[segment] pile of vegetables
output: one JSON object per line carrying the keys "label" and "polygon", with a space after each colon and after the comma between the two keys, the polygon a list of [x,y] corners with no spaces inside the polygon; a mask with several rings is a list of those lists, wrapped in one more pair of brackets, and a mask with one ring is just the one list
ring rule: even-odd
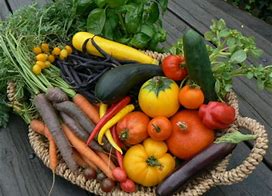
{"label": "pile of vegetables", "polygon": [[[245,135],[237,131],[224,134],[236,119],[234,108],[226,103],[226,95],[232,88],[232,78],[238,76],[255,77],[261,88],[272,89],[272,65],[264,67],[249,65],[246,60],[249,55],[260,56],[260,50],[256,48],[254,40],[244,36],[235,30],[228,29],[223,20],[213,21],[210,32],[205,33],[206,40],[213,42],[215,46],[207,46],[203,38],[193,30],[189,30],[170,50],[171,54],[160,62],[122,42],[139,48],[156,47],[158,42],[157,27],[161,32],[160,10],[166,10],[167,1],[137,1],[137,5],[131,1],[81,1],[57,1],[42,9],[31,6],[23,9],[1,24],[0,29],[0,59],[3,68],[0,72],[0,88],[2,96],[0,125],[5,126],[8,120],[7,110],[11,108],[24,119],[31,129],[46,138],[49,144],[49,159],[51,169],[54,174],[59,162],[57,154],[58,151],[70,170],[77,174],[82,173],[86,179],[97,179],[103,192],[110,192],[119,185],[122,190],[129,193],[137,191],[137,184],[148,187],[156,186],[156,195],[170,195],[182,189],[185,184],[200,171],[227,156],[239,142],[255,139],[255,135]],[[72,12],[59,12],[61,5]],[[90,12],[86,23],[81,17]],[[117,31],[118,25],[122,25],[121,32]],[[118,39],[121,43],[104,38]],[[143,45],[135,45],[136,40]],[[134,21],[143,21],[140,25]],[[129,28],[135,28],[131,33]],[[87,28],[91,32],[84,32]]]}

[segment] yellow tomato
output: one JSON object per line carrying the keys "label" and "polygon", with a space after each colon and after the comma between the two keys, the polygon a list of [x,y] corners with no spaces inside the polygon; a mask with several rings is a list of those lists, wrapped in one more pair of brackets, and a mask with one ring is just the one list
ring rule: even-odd
{"label": "yellow tomato", "polygon": [[141,88],[139,94],[138,99],[141,110],[151,117],[163,116],[168,117],[172,116],[173,115],[178,111],[179,107],[179,103],[178,98],[179,88],[177,84],[172,80],[168,78],[159,76],[156,76],[144,83]]}
{"label": "yellow tomato", "polygon": [[173,157],[167,152],[167,146],[164,142],[158,141],[148,138],[142,144],[138,144],[131,147],[126,153],[124,157],[123,164],[124,162],[124,168],[129,178],[136,182],[136,183],[140,184],[144,186],[153,186],[158,184],[168,175],[174,170],[175,166],[175,161]]}

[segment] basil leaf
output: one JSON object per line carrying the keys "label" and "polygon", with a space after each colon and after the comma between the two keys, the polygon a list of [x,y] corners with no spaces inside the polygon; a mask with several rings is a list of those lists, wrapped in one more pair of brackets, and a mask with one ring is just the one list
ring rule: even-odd
{"label": "basil leaf", "polygon": [[163,12],[165,12],[167,10],[168,0],[156,0],[159,4]]}
{"label": "basil leaf", "polygon": [[143,20],[145,23],[149,23],[152,24],[158,20],[160,15],[159,6],[158,8],[158,3],[156,2],[149,2],[145,4],[144,9],[143,16]]}
{"label": "basil leaf", "polygon": [[103,31],[103,35],[107,38],[112,40],[115,39],[115,35],[117,34],[116,29],[118,25],[119,20],[117,15],[116,14],[113,10],[108,10],[106,19]]}
{"label": "basil leaf", "polygon": [[144,25],[141,26],[141,32],[145,34],[151,38],[152,38],[154,34],[154,30],[152,26],[144,24]]}
{"label": "basil leaf", "polygon": [[109,5],[110,8],[116,8],[126,4],[127,2],[127,0],[106,0],[106,4]]}
{"label": "basil leaf", "polygon": [[129,10],[125,15],[125,23],[126,29],[128,33],[132,33],[134,34],[139,31],[139,26],[140,28],[142,20],[141,18],[143,10],[143,5],[130,4],[133,6],[133,9]]}
{"label": "basil leaf", "polygon": [[150,37],[143,33],[138,33],[135,35],[134,36],[129,43],[130,45],[139,49],[144,49],[147,45],[150,39]]}
{"label": "basil leaf", "polygon": [[96,7],[96,5],[93,0],[78,0],[76,7],[76,13],[82,15],[86,15],[92,10]]}
{"label": "basil leaf", "polygon": [[105,6],[106,2],[106,0],[94,0],[96,5],[98,6],[96,7],[103,8]]}
{"label": "basil leaf", "polygon": [[90,13],[87,20],[87,30],[92,33],[95,34],[101,34],[104,26],[105,25],[106,17],[105,9],[97,8],[90,12]]}

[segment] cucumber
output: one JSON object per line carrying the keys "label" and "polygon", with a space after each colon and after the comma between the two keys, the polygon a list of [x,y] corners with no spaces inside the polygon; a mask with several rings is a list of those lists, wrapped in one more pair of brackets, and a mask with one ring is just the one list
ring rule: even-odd
{"label": "cucumber", "polygon": [[162,75],[163,73],[161,69],[158,65],[148,64],[128,64],[126,65],[119,66],[108,71],[104,74],[101,77],[98,81],[95,87],[95,96],[102,102],[106,104],[110,104],[118,101],[128,94],[129,91],[134,87],[143,83],[150,78],[154,76]]}
{"label": "cucumber", "polygon": [[186,65],[188,71],[189,79],[191,80],[200,86],[205,96],[205,103],[217,100],[217,95],[215,91],[215,79],[212,72],[210,60],[204,40],[198,33],[192,30],[188,30],[183,37],[183,46]]}

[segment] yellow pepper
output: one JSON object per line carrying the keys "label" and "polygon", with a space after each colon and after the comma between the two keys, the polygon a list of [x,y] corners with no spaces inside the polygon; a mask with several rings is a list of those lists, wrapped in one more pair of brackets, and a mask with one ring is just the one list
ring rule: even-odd
{"label": "yellow pepper", "polygon": [[114,116],[113,115],[112,119],[107,122],[101,129],[98,135],[98,143],[101,144],[102,144],[102,139],[106,131],[116,124],[118,121],[122,119],[125,115],[134,110],[134,108],[135,108],[133,104],[130,104],[126,106],[121,110]]}
{"label": "yellow pepper", "polygon": [[[113,138],[111,133],[109,129],[108,128],[105,134],[108,140],[113,147],[122,154],[122,150],[121,149],[116,143]],[[107,109],[107,105],[102,103],[101,102],[99,109],[99,113],[101,119],[105,114]]]}
{"label": "yellow pepper", "polygon": [[175,161],[173,157],[167,152],[167,146],[164,142],[160,141],[156,141],[150,138],[149,139],[144,140],[143,144],[138,144],[131,147],[126,153],[123,160],[124,168],[129,178],[135,182],[144,186],[153,186],[158,184],[175,169]]}

